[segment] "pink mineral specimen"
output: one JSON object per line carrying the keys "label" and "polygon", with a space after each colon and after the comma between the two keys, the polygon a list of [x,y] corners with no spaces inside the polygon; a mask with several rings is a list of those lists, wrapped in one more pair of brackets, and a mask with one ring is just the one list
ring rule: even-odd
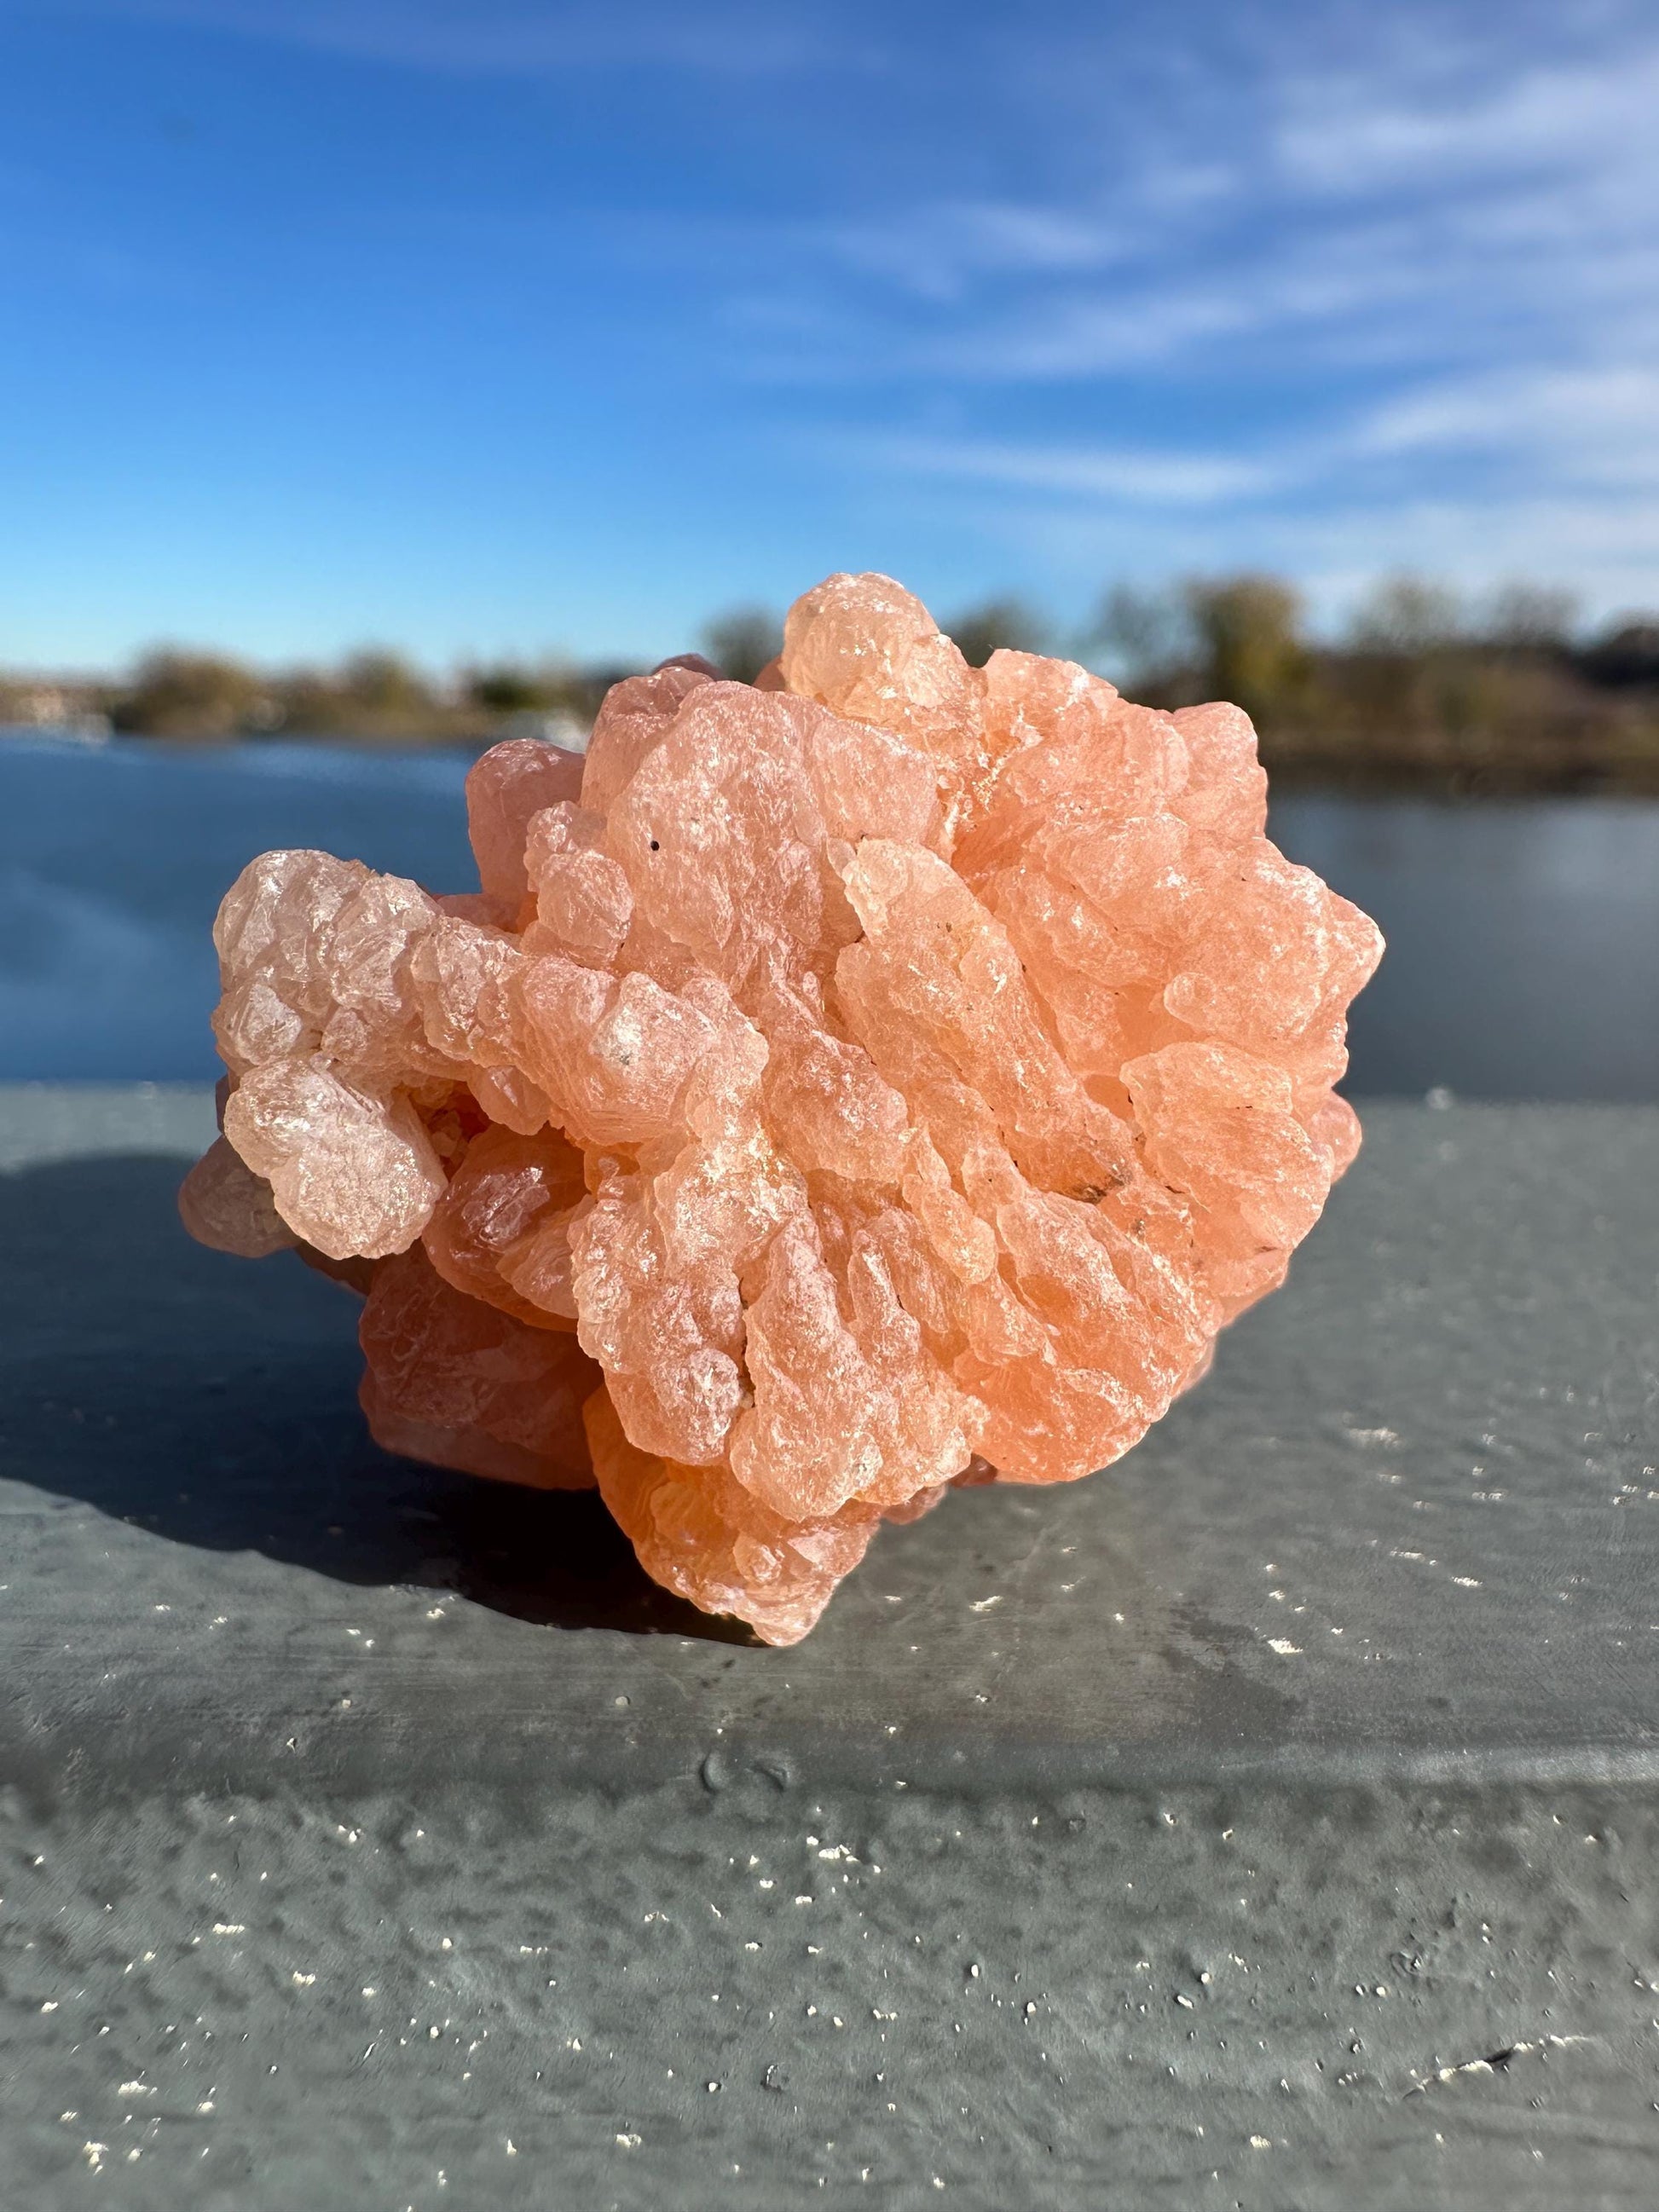
{"label": "pink mineral specimen", "polygon": [[483,891],[448,897],[317,852],[274,852],[252,862],[226,897],[216,930],[224,984],[215,1029],[230,1076],[223,1134],[185,1185],[185,1219],[204,1243],[255,1255],[286,1247],[366,1287],[364,1410],[386,1447],[482,1475],[547,1486],[597,1486],[651,1576],[706,1609],[739,1615],[775,1644],[802,1638],[884,1519],[914,1519],[957,1480],[1068,1481],[1119,1458],[1206,1368],[1219,1328],[1276,1284],[1359,1142],[1356,1118],[1331,1087],[1345,1070],[1345,1010],[1381,955],[1375,926],[1267,840],[1265,782],[1248,719],[1226,704],[1152,712],[1075,664],[1006,651],[972,668],[916,599],[885,577],[835,575],[791,610],[781,659],[750,688],[684,659],[612,688],[583,759],[523,739],[484,754],[468,778],[468,817]]}

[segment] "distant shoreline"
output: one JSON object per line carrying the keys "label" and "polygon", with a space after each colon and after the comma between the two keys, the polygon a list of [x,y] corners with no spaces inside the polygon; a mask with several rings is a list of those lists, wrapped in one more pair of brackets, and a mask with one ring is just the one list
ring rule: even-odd
{"label": "distant shoreline", "polygon": [[[1103,654],[1127,697],[1166,710],[1219,699],[1237,702],[1256,725],[1261,757],[1276,787],[1467,798],[1584,793],[1659,797],[1659,616],[1631,615],[1590,638],[1575,633],[1561,595],[1516,586],[1484,610],[1464,607],[1443,589],[1409,577],[1383,580],[1340,643],[1309,634],[1296,592],[1272,576],[1242,574],[1109,594],[1091,633],[1065,641],[1039,616],[1010,601],[968,611],[950,629],[969,665],[981,668],[1000,650]],[[367,648],[331,665],[269,670],[221,653],[168,648],[149,653],[124,673],[51,676],[0,672],[0,724],[59,730],[66,742],[349,746],[369,751],[454,749],[475,753],[506,738],[531,736],[580,751],[611,687],[635,670],[556,659],[466,666],[434,678],[392,652]],[[751,608],[708,626],[706,666],[753,682],[782,646],[777,618]]]}
{"label": "distant shoreline", "polygon": [[[1425,758],[1406,744],[1360,754],[1336,744],[1322,746],[1299,739],[1285,745],[1268,735],[1260,750],[1273,795],[1328,793],[1383,799],[1419,798],[1455,804],[1494,799],[1592,799],[1659,801],[1659,750],[1632,759],[1578,751],[1570,757]],[[466,733],[409,732],[364,733],[327,730],[239,732],[198,737],[152,736],[76,724],[58,725],[0,721],[0,759],[10,745],[30,745],[138,757],[149,751],[173,762],[256,753],[302,755],[308,751],[378,758],[471,760],[505,736],[540,734],[523,728]],[[586,732],[567,728],[565,750],[584,750]]]}

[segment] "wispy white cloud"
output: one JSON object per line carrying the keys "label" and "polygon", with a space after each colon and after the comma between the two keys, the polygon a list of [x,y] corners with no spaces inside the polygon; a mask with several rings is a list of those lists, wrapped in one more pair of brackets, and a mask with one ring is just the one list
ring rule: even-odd
{"label": "wispy white cloud", "polygon": [[1443,52],[1434,52],[1434,68],[1408,70],[1403,81],[1379,87],[1367,74],[1310,76],[1286,84],[1273,148],[1282,171],[1323,192],[1353,195],[1382,189],[1413,191],[1527,173],[1603,171],[1609,167],[1652,167],[1651,118],[1659,106],[1659,45],[1645,50],[1620,41],[1618,52],[1575,62],[1523,60],[1493,76],[1491,50],[1469,52],[1461,70],[1449,72]]}
{"label": "wispy white cloud", "polygon": [[1659,484],[1659,372],[1634,363],[1494,373],[1407,392],[1386,402],[1357,426],[1348,445],[1352,454],[1495,453],[1539,464],[1550,473],[1631,487]]}
{"label": "wispy white cloud", "polygon": [[[1659,259],[1651,216],[1659,196],[1659,41],[1557,78],[1530,69],[1472,105],[1412,106],[1395,88],[1310,79],[1266,91],[1268,121],[1255,142],[1234,147],[1236,189],[1147,211],[1131,176],[1079,210],[1029,208],[1022,228],[982,229],[971,246],[925,210],[896,226],[914,285],[933,256],[950,273],[942,295],[968,304],[947,331],[913,331],[908,358],[916,372],[1016,380],[1097,376],[1139,362],[1184,362],[1224,335],[1351,348],[1370,330],[1398,349],[1404,336],[1421,356],[1479,356],[1499,328],[1556,334],[1585,349],[1619,337],[1632,316],[1651,315]],[[997,251],[1024,236],[1065,240],[1071,254]]]}
{"label": "wispy white cloud", "polygon": [[1084,209],[991,200],[943,201],[855,222],[831,222],[807,234],[810,245],[854,270],[867,272],[927,300],[957,299],[972,282],[989,276],[1050,275],[1098,270],[1133,257],[1134,233],[1122,220],[1097,216]]}
{"label": "wispy white cloud", "polygon": [[1376,504],[1357,502],[1327,514],[1292,518],[1270,541],[1270,553],[1305,579],[1321,610],[1334,611],[1370,578],[1386,569],[1406,569],[1441,577],[1474,593],[1514,578],[1539,578],[1571,586],[1592,620],[1651,603],[1659,575],[1659,504],[1652,497],[1551,496],[1518,489],[1509,496],[1478,501],[1423,499]]}
{"label": "wispy white cloud", "polygon": [[1212,507],[1261,495],[1281,482],[1281,472],[1271,462],[1223,454],[1127,447],[1113,449],[908,436],[881,436],[844,441],[843,450],[866,464],[913,476],[1055,494],[1066,499],[1129,506]]}
{"label": "wispy white cloud", "polygon": [[866,435],[843,441],[843,450],[888,469],[1109,503],[1144,502],[1218,509],[1329,487],[1344,478],[1378,483],[1378,467],[1424,457],[1478,466],[1468,497],[1511,496],[1516,483],[1616,487],[1636,496],[1659,483],[1659,372],[1638,366],[1505,371],[1424,382],[1313,428],[1283,431],[1232,452],[1179,445],[1106,447],[969,436]]}
{"label": "wispy white cloud", "polygon": [[[1451,8],[1407,8],[1348,34],[1346,51],[1310,58],[1267,40],[1260,75],[1225,100],[1202,78],[1174,100],[1162,149],[1131,131],[1110,168],[1075,164],[1069,188],[1023,204],[1018,224],[960,204],[899,210],[857,272],[893,288],[844,289],[838,343],[812,373],[899,394],[960,393],[951,432],[866,439],[866,465],[979,497],[977,527],[1052,565],[1094,569],[1132,544],[1136,564],[1273,561],[1317,580],[1413,564],[1476,583],[1528,571],[1570,576],[1595,606],[1659,596],[1659,44],[1650,11],[1608,6],[1595,16],[1498,18]],[[1183,139],[1216,187],[1181,197],[1150,188]],[[819,282],[835,297],[849,256],[844,237],[824,242]],[[1055,418],[1089,420],[1092,437],[1055,437]]]}

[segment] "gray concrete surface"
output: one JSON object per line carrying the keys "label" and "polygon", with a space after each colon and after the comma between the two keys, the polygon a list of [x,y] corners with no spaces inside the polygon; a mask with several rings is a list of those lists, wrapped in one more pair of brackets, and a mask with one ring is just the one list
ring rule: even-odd
{"label": "gray concrete surface", "polygon": [[522,1495],[386,1459],[361,1433],[351,1301],[288,1261],[248,1267],[191,1248],[172,1218],[172,1187],[211,1114],[203,1093],[78,1094],[0,1091],[0,2203],[9,2207],[781,2207],[805,2203],[1232,2207],[1640,2206],[1659,2199],[1659,1109],[1372,1107],[1366,1152],[1277,1297],[1229,1333],[1213,1375],[1117,1470],[1052,1493],[974,1492],[881,1541],[806,1645],[769,1652],[655,1592],[591,1502]]}

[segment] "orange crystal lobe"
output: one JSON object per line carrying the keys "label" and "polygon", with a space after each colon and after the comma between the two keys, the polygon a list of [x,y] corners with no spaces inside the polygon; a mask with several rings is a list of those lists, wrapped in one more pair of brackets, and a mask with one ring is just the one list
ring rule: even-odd
{"label": "orange crystal lobe", "polygon": [[650,1575],[707,1610],[738,1614],[775,1644],[805,1636],[883,1519],[913,1520],[955,1482],[1072,1480],[1121,1456],[1208,1365],[1219,1328],[1277,1284],[1358,1145],[1358,1121],[1331,1088],[1345,1070],[1345,1011],[1382,951],[1371,921],[1270,844],[1253,729],[1231,705],[1153,712],[1074,663],[1003,651],[974,669],[913,596],[885,577],[835,575],[795,604],[781,659],[751,688],[684,659],[612,688],[583,759],[523,738],[483,754],[467,779],[468,821],[483,892],[446,896],[316,852],[262,855],[227,894],[216,933],[224,987],[215,1030],[231,1078],[223,1133],[180,1194],[186,1224],[206,1243],[254,1255],[294,1245],[331,1272],[366,1280],[364,1410],[386,1447],[497,1480],[599,1489]]}

